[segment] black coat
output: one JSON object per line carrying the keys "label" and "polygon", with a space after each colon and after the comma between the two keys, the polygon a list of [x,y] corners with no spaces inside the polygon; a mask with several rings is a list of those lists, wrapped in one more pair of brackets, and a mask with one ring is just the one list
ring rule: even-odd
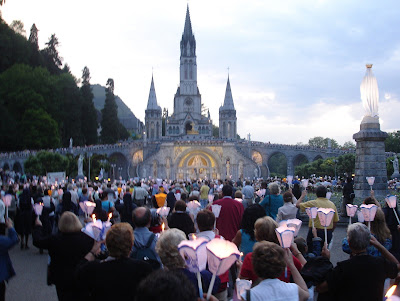
{"label": "black coat", "polygon": [[185,212],[173,212],[168,218],[168,226],[171,228],[176,228],[182,230],[185,234],[187,238],[188,234],[193,233],[195,232],[194,225],[194,224],[190,216]]}
{"label": "black coat", "polygon": [[94,240],[87,235],[80,231],[72,233],[62,233],[60,232],[55,235],[46,236],[41,226],[36,226],[33,231],[33,242],[34,246],[44,249],[48,249],[51,260],[49,267],[49,271],[52,283],[64,290],[77,290],[77,287],[74,276],[76,267],[93,246]]}

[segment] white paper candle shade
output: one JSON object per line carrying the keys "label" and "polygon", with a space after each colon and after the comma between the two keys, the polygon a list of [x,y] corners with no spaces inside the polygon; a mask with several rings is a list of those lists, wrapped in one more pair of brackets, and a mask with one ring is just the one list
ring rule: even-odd
{"label": "white paper candle shade", "polygon": [[326,197],[329,201],[332,195],[332,192],[328,192],[326,193]]}
{"label": "white paper candle shade", "polygon": [[354,217],[357,211],[358,207],[357,205],[347,204],[346,207],[346,211],[348,216],[350,217]]}
{"label": "white paper candle shade", "polygon": [[5,206],[8,207],[11,205],[12,197],[10,194],[8,194],[3,197],[3,201]]}
{"label": "white paper candle shade", "polygon": [[102,227],[102,222],[99,220],[93,223],[92,222],[92,226],[93,238],[97,241],[101,241]]}
{"label": "white paper candle shade", "polygon": [[162,184],[162,179],[157,179],[156,181],[158,186],[161,186]]}
{"label": "white paper candle shade", "polygon": [[366,177],[366,179],[367,181],[370,186],[373,186],[375,179],[375,177]]}
{"label": "white paper candle shade", "polygon": [[213,203],[214,199],[214,195],[213,194],[209,194],[208,197],[208,201],[209,203]]}
{"label": "white paper candle shade", "polygon": [[176,192],[175,197],[177,201],[180,200],[181,200],[181,193],[177,193]]}
{"label": "white paper candle shade", "polygon": [[191,272],[195,273],[200,272],[206,269],[207,261],[207,254],[206,245],[208,241],[204,238],[198,238],[198,239],[182,241],[178,246],[179,253],[186,262],[186,266]]}
{"label": "white paper candle shade", "polygon": [[307,214],[310,219],[315,219],[317,215],[318,208],[316,207],[307,207],[309,208],[305,208]]}
{"label": "white paper candle shade", "polygon": [[105,240],[107,232],[109,231],[112,225],[112,223],[108,221],[102,223],[102,235],[101,239],[104,240]]}
{"label": "white paper candle shade", "polygon": [[214,214],[217,219],[219,217],[222,206],[220,205],[212,205],[212,211]]}
{"label": "white paper candle shade", "polygon": [[329,227],[331,223],[335,213],[335,210],[331,208],[318,208],[318,217],[320,221],[321,226],[325,227]]}
{"label": "white paper candle shade", "polygon": [[157,209],[157,214],[158,214],[163,217],[167,217],[170,211],[170,208],[168,207],[161,207]]}
{"label": "white paper candle shade", "polygon": [[187,207],[189,211],[193,214],[195,214],[198,208],[202,206],[201,205],[198,201],[191,201],[187,203]]}
{"label": "white paper candle shade", "polygon": [[387,203],[390,208],[394,208],[396,207],[397,199],[396,195],[390,195],[385,198],[385,199]]}
{"label": "white paper candle shade", "polygon": [[288,220],[283,220],[279,222],[279,227],[283,226],[286,227],[287,227],[287,224]]}
{"label": "white paper candle shade", "polygon": [[86,212],[86,210],[84,202],[80,202],[79,205],[81,209],[85,214]]}
{"label": "white paper candle shade", "polygon": [[364,221],[364,216],[362,212],[360,211],[362,210],[358,210],[357,213],[358,222],[359,222],[363,223]]}
{"label": "white paper candle shade", "polygon": [[277,228],[276,227],[275,231],[280,244],[283,248],[290,248],[294,238],[295,228],[291,227],[281,226]]}
{"label": "white paper candle shade", "polygon": [[42,214],[43,208],[44,207],[42,203],[37,203],[35,204],[34,205],[34,210],[36,215],[40,216]]}
{"label": "white paper candle shade", "polygon": [[366,205],[364,204],[360,206],[361,211],[364,217],[364,221],[368,222],[372,222],[374,220],[376,212],[378,208],[376,205],[372,204]]}
{"label": "white paper candle shade", "polygon": [[86,201],[84,202],[87,212],[87,214],[90,215],[92,214],[96,206],[96,204],[92,202],[88,201]]}
{"label": "white paper candle shade", "polygon": [[293,176],[292,175],[288,175],[287,177],[287,181],[289,185],[291,185],[293,180]]}
{"label": "white paper candle shade", "polygon": [[291,227],[295,228],[294,236],[296,237],[298,234],[301,228],[302,222],[301,220],[297,219],[291,219],[287,220],[287,227]]}
{"label": "white paper candle shade", "polygon": [[252,281],[251,280],[239,279],[240,278],[236,279],[236,291],[238,300],[241,300],[241,295],[246,292],[246,291],[251,289],[252,283]]}
{"label": "white paper candle shade", "polygon": [[229,241],[218,238],[216,238],[208,242],[206,246],[207,250],[207,256],[208,268],[211,273],[218,275],[225,273],[240,256],[240,252],[235,244]]}
{"label": "white paper candle shade", "polygon": [[309,180],[307,179],[302,179],[301,183],[302,183],[303,188],[307,188],[308,186],[308,184]]}

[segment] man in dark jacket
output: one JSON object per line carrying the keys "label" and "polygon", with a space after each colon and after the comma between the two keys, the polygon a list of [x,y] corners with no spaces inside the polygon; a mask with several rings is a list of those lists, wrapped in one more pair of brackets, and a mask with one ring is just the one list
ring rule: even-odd
{"label": "man in dark jacket", "polygon": [[341,216],[343,217],[347,217],[346,209],[346,205],[349,204],[353,204],[353,201],[355,197],[353,186],[352,178],[350,177],[348,177],[346,183],[343,187],[343,200],[341,210]]}

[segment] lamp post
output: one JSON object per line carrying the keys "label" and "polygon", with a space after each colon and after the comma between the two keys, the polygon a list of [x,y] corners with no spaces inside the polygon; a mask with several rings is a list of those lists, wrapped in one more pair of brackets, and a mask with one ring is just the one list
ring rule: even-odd
{"label": "lamp post", "polygon": [[113,177],[113,180],[115,180],[115,174],[114,169],[116,166],[116,164],[111,164]]}

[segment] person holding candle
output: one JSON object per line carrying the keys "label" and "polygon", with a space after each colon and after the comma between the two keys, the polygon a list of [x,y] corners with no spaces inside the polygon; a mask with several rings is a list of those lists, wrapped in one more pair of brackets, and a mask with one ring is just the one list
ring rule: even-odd
{"label": "person holding candle", "polygon": [[[165,269],[170,271],[181,272],[183,276],[188,278],[195,288],[197,288],[198,282],[196,275],[187,269],[185,261],[179,253],[178,246],[183,240],[186,240],[185,234],[181,230],[177,229],[170,229],[167,231],[163,232],[156,244],[156,250],[160,257]],[[200,271],[202,282],[203,288],[203,292],[207,291],[209,287],[212,275],[208,270],[203,270],[205,271]],[[217,294],[220,284],[220,280],[218,276],[213,287],[213,295]]]}
{"label": "person holding candle", "polygon": [[106,235],[105,242],[109,253],[109,257],[103,261],[96,260],[96,254],[100,254],[100,248],[101,242],[96,242],[84,257],[78,266],[76,273],[78,282],[81,288],[88,288],[91,294],[91,300],[101,301],[104,300],[111,300],[126,301],[135,300],[137,287],[141,280],[145,279],[152,271],[151,266],[143,261],[128,258],[133,245],[134,235],[132,228],[128,223],[120,223],[112,226]]}
{"label": "person holding candle", "polygon": [[[399,263],[395,257],[383,246],[379,242],[376,238],[372,236],[367,226],[361,223],[354,223],[347,228],[347,237],[352,254],[350,259],[337,263],[337,265],[327,276],[327,280],[317,286],[317,292],[330,292],[333,296],[333,300],[382,300],[383,294],[384,282],[386,278],[395,278],[399,270]],[[367,248],[370,244],[376,247],[382,253],[382,257],[376,257],[367,254]],[[324,247],[323,251],[329,258],[329,251]]]}
{"label": "person holding candle", "polygon": [[38,218],[35,220],[35,227],[33,231],[33,245],[39,248],[48,250],[50,258],[50,263],[48,269],[48,281],[56,286],[57,293],[59,301],[87,300],[88,296],[88,291],[84,288],[79,288],[78,284],[75,280],[75,269],[78,264],[91,249],[95,241],[81,231],[82,225],[77,216],[71,212],[67,211],[62,214],[58,224],[59,232],[55,235],[47,235],[44,231],[42,224]]}
{"label": "person holding candle", "polygon": [[[252,263],[256,274],[261,280],[259,284],[251,289],[248,293],[244,293],[240,296],[245,300],[257,301],[266,300],[304,301],[309,298],[309,294],[307,286],[294,263],[292,254],[288,249],[284,249],[272,242],[263,241],[255,244],[252,257]],[[277,278],[284,272],[286,265],[291,269],[294,283],[285,283]]]}
{"label": "person holding candle", "polygon": [[[255,224],[255,237],[257,242],[266,241],[272,242],[278,245],[279,243],[275,230],[279,225],[270,217],[266,216],[258,219]],[[245,257],[243,263],[240,273],[239,278],[253,281],[253,285],[257,283],[258,277],[254,270],[252,263],[252,253],[248,253]],[[295,244],[292,244],[293,252],[293,258],[294,264],[297,270],[301,270],[302,266],[301,262],[305,262],[305,261],[302,255],[298,250]],[[289,265],[285,274],[284,270],[280,275],[278,279],[279,279],[285,282],[290,282],[290,278],[292,273]]]}
{"label": "person holding candle", "polygon": [[[330,224],[327,228],[327,244],[329,244],[332,238],[332,234],[334,230],[339,219],[338,213],[335,204],[326,198],[327,188],[323,185],[317,186],[316,193],[317,199],[301,203],[307,194],[306,190],[304,190],[301,197],[297,200],[296,206],[303,212],[305,211],[305,208],[313,207],[322,208],[331,208],[335,210],[333,218]],[[313,245],[312,238],[313,240],[312,227],[312,221],[313,220],[309,219],[309,229],[307,237],[307,244],[309,252],[313,252]],[[325,238],[324,228],[320,223],[318,216],[314,221],[314,225],[317,230],[317,234],[324,242]]]}

